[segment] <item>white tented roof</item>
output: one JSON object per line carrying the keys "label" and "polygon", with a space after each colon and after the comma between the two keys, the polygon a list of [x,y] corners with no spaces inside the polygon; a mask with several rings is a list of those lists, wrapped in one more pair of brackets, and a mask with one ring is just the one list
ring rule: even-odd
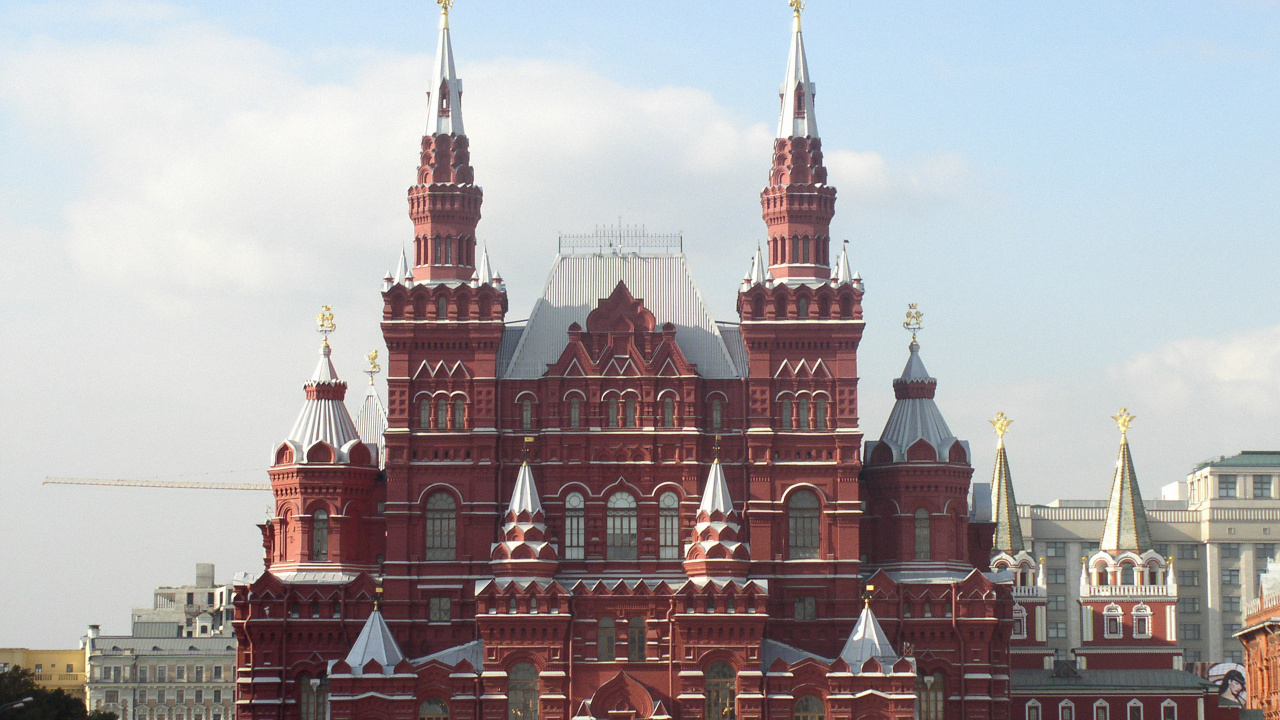
{"label": "white tented roof", "polygon": [[353,675],[363,674],[363,668],[372,660],[377,662],[381,667],[383,674],[391,674],[396,666],[404,657],[378,609],[374,609],[345,659]]}
{"label": "white tented roof", "polygon": [[[304,452],[316,442],[323,440],[337,450],[358,437],[357,430],[343,401],[333,398],[316,398],[306,400],[287,439],[296,442]],[[326,343],[321,349],[321,358],[316,370],[307,385],[335,385],[340,382],[330,360],[330,348]]]}
{"label": "white tented roof", "polygon": [[668,321],[676,326],[676,341],[688,361],[696,365],[700,376],[711,378],[732,378],[741,377],[720,332],[708,311],[682,254],[625,254],[558,255],[541,296],[537,301],[503,375],[507,378],[530,379],[544,376],[548,365],[558,360],[568,341],[567,330],[575,321],[585,328],[587,316],[601,300],[609,297],[619,281],[654,314],[658,330]]}

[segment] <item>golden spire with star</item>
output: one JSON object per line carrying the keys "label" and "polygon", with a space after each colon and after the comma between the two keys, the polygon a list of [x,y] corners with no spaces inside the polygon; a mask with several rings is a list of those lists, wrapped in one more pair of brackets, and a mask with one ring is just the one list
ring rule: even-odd
{"label": "golden spire with star", "polygon": [[1127,431],[1137,417],[1127,412],[1127,408],[1122,408],[1120,413],[1111,417],[1117,423],[1117,427],[1122,431],[1122,443],[1127,441]]}
{"label": "golden spire with star", "polygon": [[998,437],[998,449],[1003,447],[1003,437],[1007,432],[1009,426],[1013,421],[1002,412],[998,412],[995,418],[989,421],[993,425],[994,430]]}

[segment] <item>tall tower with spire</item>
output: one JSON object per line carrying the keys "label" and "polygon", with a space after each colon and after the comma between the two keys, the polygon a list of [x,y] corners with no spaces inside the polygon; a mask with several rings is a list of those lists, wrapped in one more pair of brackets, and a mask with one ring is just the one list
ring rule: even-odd
{"label": "tall tower with spire", "polygon": [[476,228],[481,215],[483,192],[475,183],[469,155],[469,141],[464,130],[462,101],[463,89],[455,67],[448,14],[453,0],[441,0],[438,45],[431,79],[428,89],[428,114],[426,131],[422,139],[417,181],[408,193],[410,212],[414,225],[414,258],[412,274],[414,282],[433,283],[453,281],[468,281],[476,274],[477,264]]}
{"label": "tall tower with spire", "polygon": [[761,193],[763,217],[768,229],[769,269],[774,278],[782,280],[823,280],[831,277],[830,238],[830,223],[834,215],[836,189],[828,185],[815,111],[816,84],[810,80],[801,27],[802,2],[792,2],[794,14],[791,44],[786,71],[780,90],[781,110],[768,186]]}
{"label": "tall tower with spire", "polygon": [[1127,435],[1135,417],[1124,408],[1113,418],[1122,434],[1099,550],[1086,560],[1081,569],[1080,588],[1082,623],[1082,647],[1076,651],[1080,668],[1101,669],[1132,668],[1161,669],[1182,669],[1183,653],[1177,645],[1177,584],[1170,562],[1153,548]]}

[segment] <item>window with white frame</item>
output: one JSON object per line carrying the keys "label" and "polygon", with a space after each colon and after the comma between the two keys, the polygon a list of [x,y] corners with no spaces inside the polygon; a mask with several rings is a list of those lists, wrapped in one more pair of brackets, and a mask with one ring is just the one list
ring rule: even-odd
{"label": "window with white frame", "polygon": [[617,560],[637,560],[637,507],[635,498],[624,490],[612,494],[607,503],[607,558]]}
{"label": "window with white frame", "polygon": [[1108,639],[1123,638],[1122,620],[1123,611],[1117,604],[1109,604],[1104,609],[1104,637]]}
{"label": "window with white frame", "polygon": [[1175,701],[1171,700],[1165,700],[1161,705],[1161,720],[1177,720],[1177,705]]}
{"label": "window with white frame", "polygon": [[428,498],[424,515],[425,533],[425,560],[453,560],[456,556],[457,507],[453,496],[441,490]]}
{"label": "window with white frame", "polygon": [[1127,720],[1143,720],[1143,706],[1140,700],[1134,699],[1129,702],[1126,707]]}
{"label": "window with white frame", "polygon": [[1152,620],[1152,609],[1144,603],[1136,606],[1132,611],[1133,619],[1133,635],[1135,639],[1146,639],[1152,636],[1151,624]]}
{"label": "window with white frame", "polygon": [[1093,709],[1093,720],[1110,720],[1109,715],[1109,704],[1105,701],[1099,700],[1095,702]]}
{"label": "window with white frame", "polygon": [[1041,720],[1041,706],[1038,701],[1032,700],[1027,703],[1025,707],[1025,720]]}
{"label": "window with white frame", "polygon": [[1058,720],[1075,720],[1074,705],[1071,701],[1062,701],[1058,707]]}
{"label": "window with white frame", "polygon": [[1013,618],[1013,626],[1012,637],[1015,639],[1024,639],[1027,633],[1026,628],[1027,615],[1026,610],[1022,605],[1015,604],[1012,614]]}

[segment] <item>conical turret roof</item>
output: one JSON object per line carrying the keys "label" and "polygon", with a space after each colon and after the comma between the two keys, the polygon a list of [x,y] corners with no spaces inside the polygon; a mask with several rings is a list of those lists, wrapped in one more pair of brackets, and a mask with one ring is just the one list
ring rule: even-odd
{"label": "conical turret roof", "polygon": [[462,90],[462,82],[457,78],[453,54],[449,22],[448,7],[443,7],[440,21],[438,43],[431,83],[428,87],[428,95],[431,106],[426,134],[430,135],[451,134],[460,136],[465,135],[463,121],[461,100]]}
{"label": "conical turret roof", "polygon": [[527,513],[531,517],[543,511],[540,501],[539,495],[530,466],[525,462],[520,468],[509,505],[508,512],[511,517],[517,518],[523,513]]}
{"label": "conical turret roof", "polygon": [[816,93],[816,85],[810,80],[801,27],[800,10],[795,13],[792,38],[786,74],[781,86],[780,92],[782,99],[781,115],[777,134],[778,138],[804,137],[815,138],[819,137],[814,109],[814,100]]}
{"label": "conical turret roof", "polygon": [[391,674],[396,665],[405,659],[380,611],[375,608],[369,617],[345,659],[346,664],[350,666],[352,674],[361,675],[370,661],[376,661],[384,674]]}
{"label": "conical turret roof", "polygon": [[304,450],[318,441],[324,441],[337,450],[360,436],[344,403],[346,384],[339,379],[330,358],[331,350],[326,340],[321,349],[321,357],[316,369],[305,386],[306,400],[287,438],[296,443]]}
{"label": "conical turret roof", "polygon": [[890,665],[897,659],[897,655],[870,607],[870,603],[866,602],[853,631],[838,656],[856,673],[868,659],[875,658],[881,663]]}
{"label": "conical turret roof", "polygon": [[1122,437],[1107,509],[1107,513],[1099,549],[1111,552],[1130,551],[1141,553],[1151,549],[1152,544],[1146,516],[1127,439],[1127,429],[1133,418],[1124,408],[1116,418],[1122,428]]}
{"label": "conical turret roof", "polygon": [[963,446],[966,463],[969,456],[967,447],[952,434],[934,399],[937,381],[928,374],[920,357],[918,342],[914,338],[909,346],[910,355],[901,376],[893,382],[896,401],[879,440],[892,448],[894,462],[905,462],[908,449],[921,440],[926,441],[934,450],[938,461],[945,462],[949,459],[952,446],[959,442]]}
{"label": "conical turret roof", "polygon": [[996,526],[993,546],[994,550],[1014,555],[1025,550],[1025,546],[1017,511],[1017,506],[1002,433],[997,450],[992,482],[992,512]]}

